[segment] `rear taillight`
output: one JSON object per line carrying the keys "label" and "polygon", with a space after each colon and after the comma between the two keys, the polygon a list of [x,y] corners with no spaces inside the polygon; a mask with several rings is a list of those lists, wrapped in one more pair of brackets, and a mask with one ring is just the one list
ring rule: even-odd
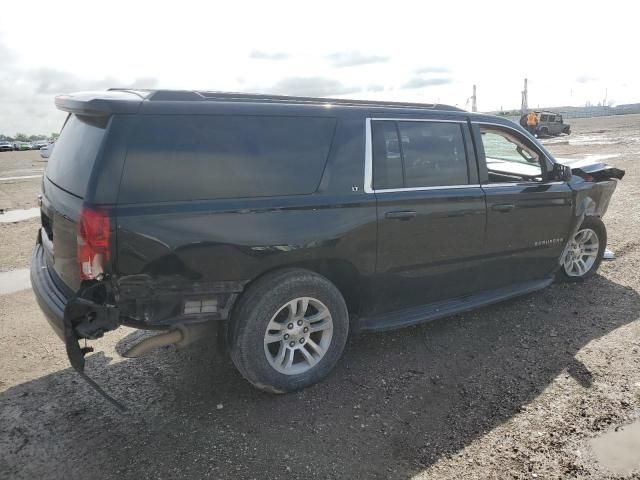
{"label": "rear taillight", "polygon": [[109,260],[110,256],[110,219],[106,211],[98,209],[90,208],[86,206],[82,208],[78,224],[77,245],[77,257],[80,270],[80,276],[82,280],[88,280],[95,279],[104,272],[105,262]]}

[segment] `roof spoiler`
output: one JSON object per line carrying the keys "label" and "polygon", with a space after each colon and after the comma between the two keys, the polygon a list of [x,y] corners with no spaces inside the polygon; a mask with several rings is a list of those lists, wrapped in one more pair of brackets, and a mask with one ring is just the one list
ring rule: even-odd
{"label": "roof spoiler", "polygon": [[133,90],[117,90],[113,91],[97,91],[81,92],[70,94],[55,96],[55,104],[57,108],[63,111],[76,114],[87,115],[108,115],[118,113],[135,113],[139,110],[141,103],[145,100],[149,93],[148,92]]}

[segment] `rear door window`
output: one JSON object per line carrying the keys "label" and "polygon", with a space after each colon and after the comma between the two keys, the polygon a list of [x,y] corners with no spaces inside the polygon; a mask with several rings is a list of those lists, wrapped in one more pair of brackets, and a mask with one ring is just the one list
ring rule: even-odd
{"label": "rear door window", "polygon": [[447,186],[467,184],[468,179],[467,163],[463,137],[460,124],[454,123],[415,122],[398,122],[405,169],[405,185],[410,188],[414,187]]}
{"label": "rear door window", "polygon": [[468,166],[464,138],[461,124],[455,122],[395,121],[372,121],[373,160],[373,189],[408,188],[465,185],[469,183]]}
{"label": "rear door window", "polygon": [[119,198],[120,203],[133,203],[309,194],[317,190],[329,152],[335,128],[335,119],[326,117],[228,116],[164,115],[160,116],[144,116],[129,146]]}
{"label": "rear door window", "polygon": [[92,170],[102,142],[109,117],[99,116],[81,116],[72,114],[68,118],[53,149],[47,165],[46,172],[47,178],[57,186],[76,196],[83,198],[86,192]]}
{"label": "rear door window", "polygon": [[373,168],[374,188],[379,189],[402,188],[404,185],[404,176],[397,127],[395,122],[391,121],[377,121],[372,123],[372,138],[374,143],[373,150]]}

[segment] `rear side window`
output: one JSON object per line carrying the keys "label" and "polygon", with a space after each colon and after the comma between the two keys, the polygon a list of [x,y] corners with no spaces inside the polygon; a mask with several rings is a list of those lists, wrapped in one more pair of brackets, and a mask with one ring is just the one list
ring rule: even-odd
{"label": "rear side window", "polygon": [[372,138],[374,143],[373,150],[373,165],[374,189],[395,188],[402,188],[404,184],[404,179],[402,162],[396,124],[391,121],[377,121],[372,123]]}
{"label": "rear side window", "polygon": [[[458,123],[407,121],[373,121],[372,126],[373,156],[373,189],[406,188],[464,185],[468,183],[468,167],[462,126]],[[391,178],[387,172],[399,170],[395,165],[400,160],[403,178],[398,179],[398,174]],[[399,145],[397,159],[388,146]]]}
{"label": "rear side window", "polygon": [[258,116],[202,116],[164,115],[160,116],[144,116],[141,124],[129,145],[119,199],[120,203],[135,203],[159,201],[173,201],[308,194],[317,189],[328,156],[335,127],[335,118]]}
{"label": "rear side window", "polygon": [[81,116],[72,114],[68,118],[54,146],[46,168],[46,175],[48,179],[59,187],[81,198],[85,195],[92,169],[102,142],[109,117],[99,116]]}

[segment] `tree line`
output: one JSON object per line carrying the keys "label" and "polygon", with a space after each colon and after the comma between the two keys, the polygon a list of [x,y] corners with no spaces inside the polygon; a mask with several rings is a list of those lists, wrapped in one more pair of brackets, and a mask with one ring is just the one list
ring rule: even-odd
{"label": "tree line", "polygon": [[12,142],[16,141],[21,142],[31,142],[35,141],[52,139],[56,140],[59,135],[58,133],[53,133],[49,136],[43,134],[37,135],[29,135],[22,133],[18,133],[14,135],[10,135],[0,134],[0,141],[8,141]]}

